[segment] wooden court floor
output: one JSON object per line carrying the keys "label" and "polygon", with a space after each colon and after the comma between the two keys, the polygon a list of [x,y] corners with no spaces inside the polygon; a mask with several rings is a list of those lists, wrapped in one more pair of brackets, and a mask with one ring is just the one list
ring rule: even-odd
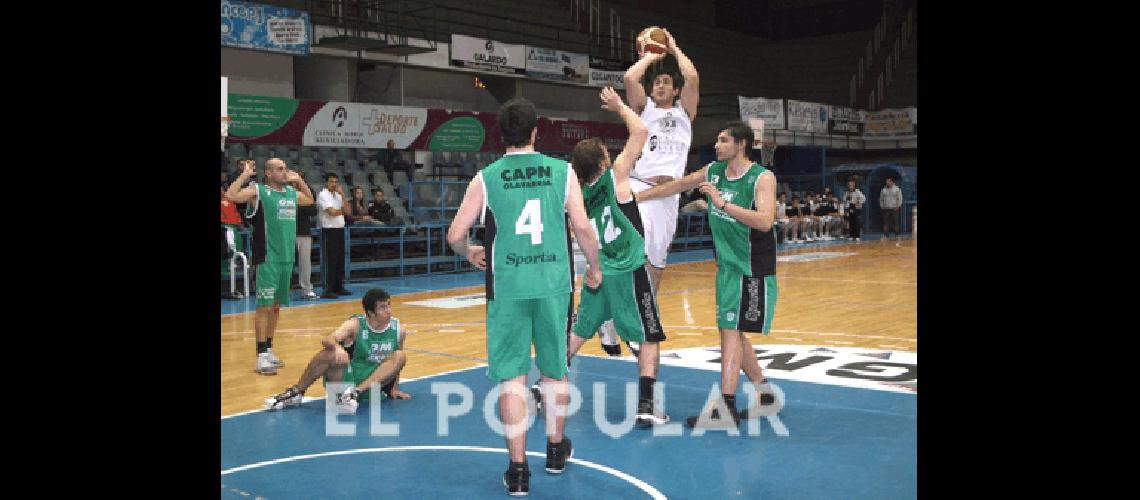
{"label": "wooden court floor", "polygon": [[[879,241],[782,251],[780,256],[820,252],[848,252],[857,254],[802,262],[781,262],[776,266],[779,293],[770,336],[751,334],[753,344],[784,344],[875,348],[917,352],[917,246],[913,240]],[[286,362],[275,377],[254,374],[255,346],[252,312],[221,317],[221,415],[263,408],[263,400],[296,382],[311,356],[321,348],[319,340],[350,315],[362,312],[359,297],[353,301],[282,308],[274,341],[274,351]],[[406,304],[412,301],[484,292],[480,286],[394,296],[393,312],[411,332],[405,342],[409,357],[401,378],[421,377],[485,363],[485,306],[456,309],[441,309]],[[658,294],[660,314],[668,338],[661,350],[720,345],[714,317],[715,263],[708,261],[669,265]],[[581,353],[603,355],[597,339],[585,344]],[[305,396],[324,397],[324,389],[318,380]]]}

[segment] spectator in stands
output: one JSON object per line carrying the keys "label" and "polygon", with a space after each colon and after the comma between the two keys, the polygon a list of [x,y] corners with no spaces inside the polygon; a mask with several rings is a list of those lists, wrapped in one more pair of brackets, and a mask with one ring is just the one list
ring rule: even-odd
{"label": "spectator in stands", "polygon": [[830,236],[830,232],[835,221],[833,214],[835,210],[831,203],[831,198],[822,194],[816,194],[817,198],[813,215],[816,219],[817,231],[817,239],[826,241],[834,239]]}
{"label": "spectator in stands", "polygon": [[365,201],[364,191],[362,187],[355,187],[353,190],[353,197],[346,210],[346,219],[349,224],[360,225],[374,225],[378,223],[370,216]]}
{"label": "spectator in stands", "polygon": [[782,192],[778,194],[777,203],[776,224],[780,230],[778,234],[782,236],[782,242],[786,244],[791,242],[789,239],[789,235],[793,229],[793,225],[787,215],[786,193]]}
{"label": "spectator in stands", "polygon": [[[311,279],[312,268],[311,264],[312,232],[318,212],[317,204],[303,206],[299,206],[297,213],[296,240],[297,253],[296,257],[298,277],[298,281],[302,291],[301,299],[306,300],[318,300],[318,296],[314,291]],[[304,181],[305,175],[304,171],[297,171]]]}
{"label": "spectator in stands", "polygon": [[903,201],[901,190],[895,184],[893,178],[887,177],[885,186],[882,189],[880,194],[879,203],[882,210],[883,231],[887,238],[891,239],[891,234],[892,228],[896,237],[899,236],[900,216],[899,212]]}
{"label": "spectator in stands", "polygon": [[817,207],[816,194],[808,190],[804,196],[802,203],[804,210],[801,217],[802,229],[801,235],[805,242],[811,242],[816,240],[818,218],[814,216],[815,211]]}
{"label": "spectator in stands", "polygon": [[787,210],[787,215],[794,229],[799,231],[798,237],[790,241],[793,243],[804,243],[805,228],[810,222],[805,221],[805,217],[810,217],[807,207],[801,205],[799,196],[793,196],[791,205]]}
{"label": "spectator in stands", "polygon": [[343,191],[338,181],[338,176],[334,173],[325,173],[325,180],[326,188],[321,191],[317,201],[321,231],[321,238],[323,289],[321,298],[334,299],[341,295],[352,295],[344,287],[344,247],[345,205]]}
{"label": "spectator in stands", "polygon": [[392,208],[384,198],[384,192],[379,188],[373,189],[373,200],[368,207],[368,213],[373,219],[382,224],[390,224],[394,214]]}
{"label": "spectator in stands", "polygon": [[854,179],[847,181],[847,190],[843,198],[849,229],[849,239],[856,241],[861,241],[860,234],[861,224],[862,206],[865,201],[865,197],[857,187]]}
{"label": "spectator in stands", "polygon": [[380,151],[377,155],[377,161],[387,175],[389,180],[394,182],[393,174],[395,170],[400,169],[405,170],[409,180],[414,180],[415,165],[404,159],[400,150],[395,150],[395,142],[392,138],[387,141],[387,148]]}

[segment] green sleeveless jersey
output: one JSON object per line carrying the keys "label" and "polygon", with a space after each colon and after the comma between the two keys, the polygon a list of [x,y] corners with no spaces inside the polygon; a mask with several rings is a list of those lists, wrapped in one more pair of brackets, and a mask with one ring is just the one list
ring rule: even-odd
{"label": "green sleeveless jersey", "polygon": [[582,189],[585,208],[600,245],[599,254],[603,275],[619,274],[631,271],[643,265],[645,261],[644,242],[639,212],[635,202],[631,201],[624,204],[619,204],[616,193],[616,182],[612,169],[608,169],[591,185],[583,185]]}
{"label": "green sleeveless jersey", "polygon": [[[711,197],[708,198],[708,219],[714,242],[714,248],[718,267],[725,267],[749,276],[765,276],[775,274],[776,254],[776,243],[774,231],[760,231],[749,227],[713,205]],[[717,161],[709,165],[706,174],[706,179],[716,186],[721,195],[727,202],[751,210],[755,210],[755,189],[759,176],[767,170],[754,162],[739,179],[729,179],[727,175],[728,164],[724,161]]]}
{"label": "green sleeveless jersey", "polygon": [[266,184],[255,184],[258,191],[258,203],[248,203],[247,217],[252,217],[253,236],[252,245],[252,264],[258,264],[262,262],[291,263],[295,262],[296,240],[297,191],[292,185],[286,185],[283,191],[275,191]]}
{"label": "green sleeveless jersey", "polygon": [[481,173],[484,190],[483,222],[486,226],[486,299],[522,299],[546,297],[572,292],[570,242],[565,211],[568,166],[566,162],[537,153],[508,154],[483,169]]}
{"label": "green sleeveless jersey", "polygon": [[352,316],[358,319],[360,325],[358,333],[355,338],[352,357],[350,361],[352,371],[356,373],[367,374],[400,347],[398,333],[399,335],[400,321],[394,317],[390,319],[386,329],[379,331],[372,329],[368,324],[364,315],[356,314]]}

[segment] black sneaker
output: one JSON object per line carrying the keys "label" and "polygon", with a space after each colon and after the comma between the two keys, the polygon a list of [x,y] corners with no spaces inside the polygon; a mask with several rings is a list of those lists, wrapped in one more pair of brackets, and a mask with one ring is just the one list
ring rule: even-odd
{"label": "black sneaker", "polygon": [[[759,404],[762,406],[769,406],[775,404],[775,399],[773,394],[767,393],[761,393],[759,399]],[[751,418],[749,415],[749,409],[740,410],[739,415],[739,419],[745,420]]]}
{"label": "black sneaker", "polygon": [[527,496],[529,493],[529,481],[530,473],[526,462],[519,464],[511,463],[503,476],[503,483],[509,495],[514,496]]}
{"label": "black sneaker", "polygon": [[607,355],[612,356],[621,356],[622,352],[620,343],[618,344],[609,345],[602,343],[601,346],[603,350]]}
{"label": "black sneaker", "polygon": [[320,298],[325,299],[335,299],[339,298],[339,296],[332,292],[326,291],[320,295]]}
{"label": "black sneaker", "polygon": [[638,405],[636,421],[639,426],[646,427],[656,425],[662,425],[670,421],[669,416],[663,412],[655,411],[653,399],[640,399]]}
{"label": "black sneaker", "polygon": [[345,289],[340,289],[342,290],[337,290],[332,293],[334,293],[340,296],[345,296],[352,295],[352,292],[349,291]]}
{"label": "black sneaker", "polygon": [[[711,425],[702,427],[717,429],[727,427],[727,422],[721,419],[720,418],[718,409],[713,408],[711,411],[709,419]],[[735,407],[728,407],[730,413],[733,420],[734,425],[739,425],[741,417]],[[686,427],[694,428],[697,426],[700,415],[688,417],[685,421]]]}
{"label": "black sneaker", "polygon": [[567,459],[572,458],[573,450],[571,440],[564,435],[562,441],[556,444],[548,441],[547,450],[547,454],[545,470],[549,473],[556,474],[561,474],[565,469]]}

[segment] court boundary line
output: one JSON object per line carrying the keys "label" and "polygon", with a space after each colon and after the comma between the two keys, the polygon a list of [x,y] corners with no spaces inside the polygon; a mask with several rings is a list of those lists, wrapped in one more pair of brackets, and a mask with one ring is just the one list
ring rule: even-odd
{"label": "court boundary line", "polygon": [[[359,448],[304,455],[297,455],[235,467],[221,471],[222,476],[244,471],[277,464],[333,456],[370,453],[414,451],[472,451],[488,453],[508,453],[507,448],[493,448],[478,446],[444,445],[410,445],[402,446],[375,448]],[[668,498],[654,487],[638,478],[626,473],[608,466],[573,457],[569,457],[566,461],[603,472],[628,482],[649,495],[651,498],[663,500]],[[540,458],[545,458],[546,454],[535,451],[527,451],[525,455]]]}

